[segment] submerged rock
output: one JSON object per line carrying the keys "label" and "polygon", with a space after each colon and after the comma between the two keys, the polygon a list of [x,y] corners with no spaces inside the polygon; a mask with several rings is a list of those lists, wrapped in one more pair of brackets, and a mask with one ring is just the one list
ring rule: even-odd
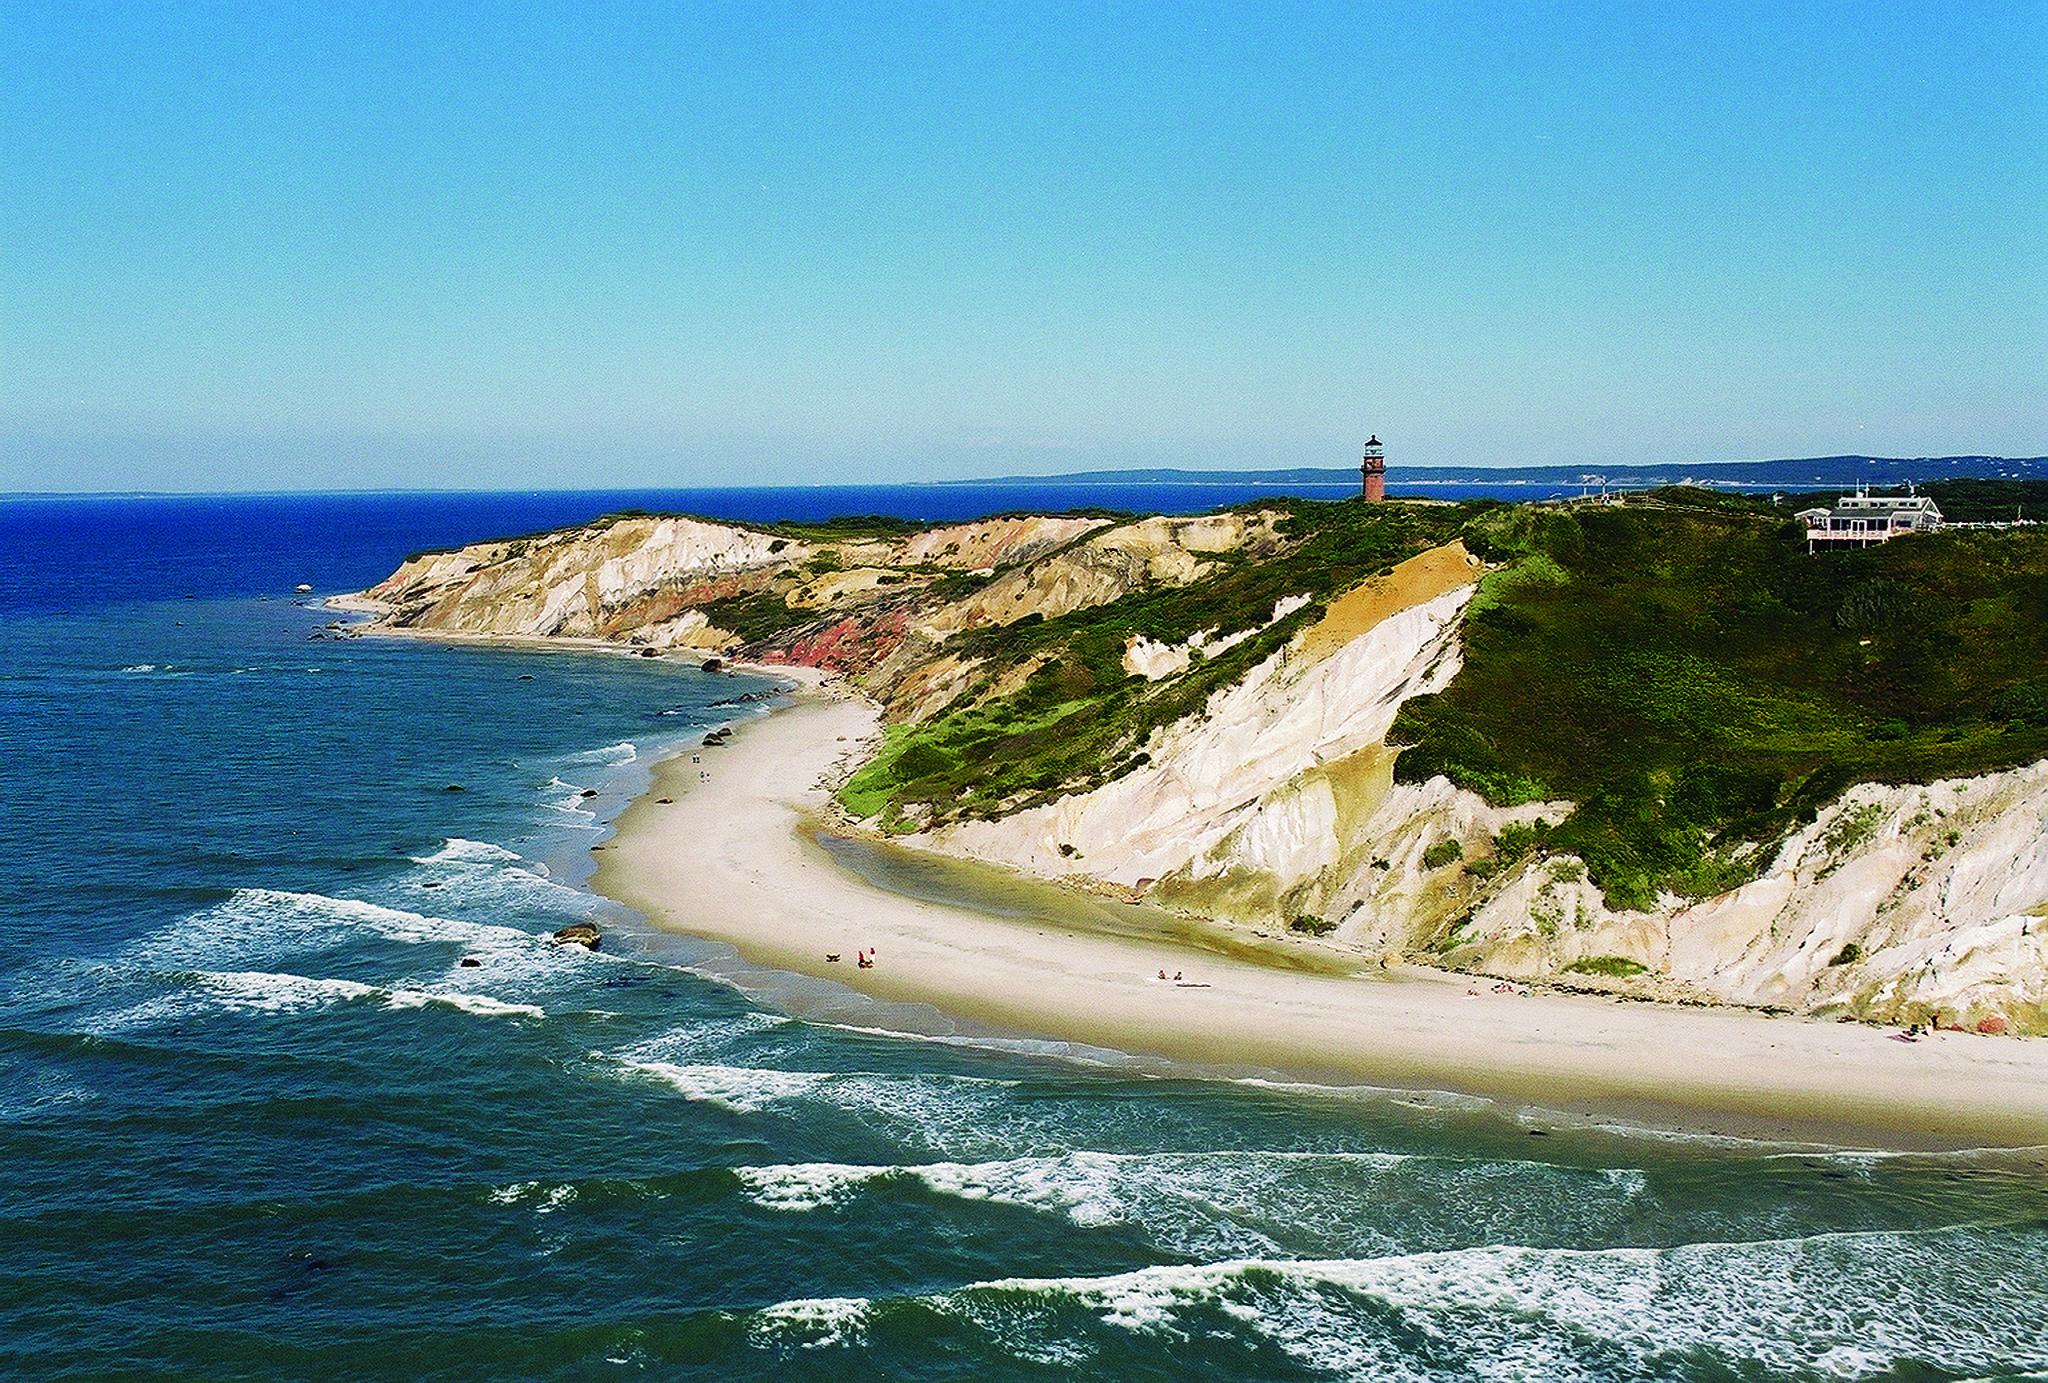
{"label": "submerged rock", "polygon": [[564,927],[552,933],[552,940],[559,944],[570,945],[580,945],[591,951],[600,950],[601,936],[598,928],[593,924],[586,922],[578,922]]}

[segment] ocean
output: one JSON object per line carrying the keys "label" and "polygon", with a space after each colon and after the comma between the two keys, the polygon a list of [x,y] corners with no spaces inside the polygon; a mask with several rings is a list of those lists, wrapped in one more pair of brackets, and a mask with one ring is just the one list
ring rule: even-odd
{"label": "ocean", "polygon": [[[2037,1376],[2048,1367],[2048,1151],[1916,1155],[1773,1145],[1609,1126],[1442,1093],[1311,1087],[946,1028],[939,1015],[895,1013],[824,985],[776,989],[709,944],[659,933],[588,891],[589,852],[665,750],[761,710],[770,682],[623,656],[326,637],[332,615],[301,596],[363,587],[412,550],[647,507],[768,520],[855,511],[933,518],[1106,501],[1097,493],[942,487],[611,494],[52,499],[0,502],[0,1132],[0,1374],[24,1378],[1378,1379],[1944,1379]],[[1181,486],[1120,492],[1117,507],[1198,510],[1241,494]],[[605,929],[598,954],[550,946],[545,934],[580,919]]]}

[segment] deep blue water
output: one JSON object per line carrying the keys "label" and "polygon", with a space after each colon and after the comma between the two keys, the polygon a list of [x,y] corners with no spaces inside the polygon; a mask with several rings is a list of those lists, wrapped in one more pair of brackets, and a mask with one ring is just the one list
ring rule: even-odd
{"label": "deep blue water", "polygon": [[[880,1035],[899,1016],[814,986],[793,1018],[737,989],[717,948],[652,933],[583,889],[589,849],[663,749],[757,706],[721,704],[761,683],[632,658],[315,638],[331,615],[293,601],[300,580],[327,591],[366,585],[408,551],[642,506],[766,519],[858,510],[946,517],[1057,500],[948,490],[48,501],[0,505],[0,1164],[0,1373],[21,1377],[592,1377],[1017,1379],[1950,1379],[2048,1370],[2048,1173],[2040,1153],[1898,1156],[1714,1142],[1590,1127],[1461,1098],[1207,1079],[1038,1045]],[[545,932],[590,917],[608,932],[598,956],[547,946]],[[1179,492],[1119,500],[1130,507],[1208,507]]]}

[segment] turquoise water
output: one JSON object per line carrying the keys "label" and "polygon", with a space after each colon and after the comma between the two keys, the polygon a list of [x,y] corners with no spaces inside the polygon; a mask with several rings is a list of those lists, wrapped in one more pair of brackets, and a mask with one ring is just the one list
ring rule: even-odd
{"label": "turquoise water", "polygon": [[[730,700],[766,684],[623,657],[310,638],[332,616],[292,603],[296,580],[362,585],[417,542],[504,531],[504,501],[388,501],[377,511],[284,500],[260,522],[233,508],[148,510],[89,552],[78,510],[0,506],[9,563],[0,584],[0,780],[8,847],[0,860],[0,1367],[14,1377],[694,1377],[712,1379],[1954,1379],[2048,1370],[2048,1158],[2039,1152],[1899,1156],[1696,1140],[1596,1127],[1458,1097],[1213,1079],[1020,1041],[892,1036],[877,1028],[944,1025],[813,985],[776,990],[803,1018],[748,997],[765,983],[710,945],[654,934],[585,890],[589,850],[665,748],[760,707]],[[607,930],[599,955],[550,947],[544,933],[587,917]]]}

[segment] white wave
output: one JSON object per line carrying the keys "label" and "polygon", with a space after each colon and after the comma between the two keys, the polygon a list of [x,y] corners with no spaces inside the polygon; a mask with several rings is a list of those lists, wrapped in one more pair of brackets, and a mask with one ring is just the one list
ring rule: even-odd
{"label": "white wave", "polygon": [[506,1001],[482,994],[457,991],[399,989],[391,992],[387,1003],[394,1009],[418,1008],[430,1003],[444,1004],[468,1013],[484,1016],[515,1016],[533,1018],[545,1018],[545,1010],[535,1005]]}
{"label": "white wave", "polygon": [[242,971],[234,972],[200,972],[193,978],[227,1008],[266,1012],[293,1012],[334,1003],[385,997],[385,991],[372,985],[346,979],[310,977],[287,973]]}
{"label": "white wave", "polygon": [[142,674],[155,672],[160,670],[160,665],[149,663],[141,663],[122,667],[119,671],[132,674]]}
{"label": "white wave", "polygon": [[[725,1016],[700,1020],[638,1043],[618,1055],[626,1061],[658,1061],[684,1065],[704,1060],[759,1035],[778,1029],[798,1029],[804,1025],[799,1020],[754,1009]],[[687,968],[647,961],[638,963],[657,969],[690,973]]]}
{"label": "white wave", "polygon": [[814,1298],[783,1302],[755,1312],[748,1320],[749,1343],[762,1348],[783,1345],[812,1349],[861,1343],[865,1337],[865,1328],[871,1304],[867,1298]]}
{"label": "white wave", "polygon": [[1001,1120],[1018,1116],[1005,1106],[1014,1081],[952,1074],[792,1071],[731,1065],[665,1061],[627,1053],[616,1058],[625,1069],[660,1079],[686,1097],[746,1114],[760,1113],[790,1102],[837,1109],[876,1129],[885,1129],[902,1145],[931,1151],[1015,1147],[1017,1131],[1001,1127]]}
{"label": "white wave", "polygon": [[571,1184],[548,1185],[539,1181],[527,1181],[494,1188],[486,1197],[493,1204],[506,1205],[532,1203],[536,1214],[548,1214],[574,1201],[577,1195],[577,1188]]}
{"label": "white wave", "polygon": [[545,865],[488,842],[452,838],[431,855],[410,858],[419,868],[417,877],[407,881],[420,892],[441,891],[444,898],[456,898],[469,905],[502,903],[520,907],[535,907],[569,915],[568,920],[583,920],[597,904],[589,893],[554,882]]}
{"label": "white wave", "polygon": [[1221,1172],[1240,1180],[1259,1164],[1292,1168],[1322,1164],[1386,1169],[1427,1158],[1401,1153],[1232,1150],[1180,1153],[1122,1153],[1082,1150],[1060,1154],[989,1161],[875,1165],[812,1163],[737,1167],[734,1171],[757,1204],[784,1211],[812,1210],[839,1202],[863,1187],[894,1179],[912,1179],[936,1194],[1065,1212],[1078,1225],[1091,1226],[1126,1222],[1135,1193],[1164,1188],[1181,1199],[1192,1199]]}
{"label": "white wave", "polygon": [[514,928],[430,915],[370,902],[315,893],[253,888],[238,890],[227,899],[145,939],[138,949],[144,958],[197,961],[193,968],[212,969],[207,960],[272,952],[282,946],[331,944],[341,929],[362,930],[399,944],[420,945],[450,943],[474,949],[503,950],[542,946],[546,938]]}
{"label": "white wave", "polygon": [[815,1163],[736,1167],[732,1169],[753,1202],[767,1209],[789,1212],[810,1211],[838,1203],[864,1184],[909,1172],[907,1168],[819,1162]]}
{"label": "white wave", "polygon": [[1643,1170],[1632,1168],[1607,1168],[1600,1173],[1606,1181],[1626,1198],[1642,1196],[1648,1189],[1648,1180]]}
{"label": "white wave", "polygon": [[94,1019],[84,1030],[105,1035],[186,1021],[205,1012],[288,1014],[352,1003],[373,1003],[390,1010],[410,1010],[437,1003],[479,1016],[547,1017],[542,1007],[456,989],[442,988],[388,987],[346,978],[309,976],[285,971],[201,970],[183,973],[180,987]]}
{"label": "white wave", "polygon": [[425,865],[454,863],[477,864],[491,864],[517,862],[523,858],[515,852],[492,843],[457,837],[446,838],[441,847],[428,856],[412,858],[414,863]]}
{"label": "white wave", "polygon": [[782,1101],[794,1099],[814,1090],[831,1077],[823,1073],[794,1072],[714,1065],[684,1065],[655,1060],[626,1059],[622,1063],[627,1069],[661,1080],[691,1100],[740,1113],[756,1113]]}
{"label": "white wave", "polygon": [[536,1005],[512,1002],[477,993],[439,989],[389,988],[347,979],[312,977],[280,972],[199,972],[193,978],[226,1007],[267,1012],[292,1012],[346,1001],[379,1000],[392,1010],[416,1009],[435,1002],[481,1016],[545,1017],[544,1011]]}
{"label": "white wave", "polygon": [[1683,1351],[1763,1368],[1776,1376],[1819,1370],[1844,1378],[1886,1374],[1905,1361],[1938,1361],[1942,1371],[2028,1372],[2048,1363],[2048,1234],[2010,1233],[1990,1244],[1974,1226],[1949,1230],[1831,1234],[1795,1239],[1583,1250],[1497,1246],[1366,1259],[1250,1259],[1157,1267],[1102,1277],[1017,1278],[974,1284],[927,1303],[995,1329],[1026,1329],[1062,1301],[1082,1304],[1111,1326],[1177,1338],[1195,1329],[1190,1313],[1213,1309],[1242,1322],[1309,1367],[1355,1376],[1420,1377],[1420,1363],[1387,1334],[1384,1311],[1395,1311],[1401,1334],[1457,1339],[1460,1362],[1478,1377],[1569,1379],[1659,1371],[1658,1364]]}
{"label": "white wave", "polygon": [[[864,1165],[821,1162],[737,1167],[732,1170],[750,1199],[767,1209],[791,1213],[820,1210],[891,1185],[913,1185],[928,1194],[1058,1214],[1080,1228],[1132,1225],[1161,1247],[1190,1255],[1237,1257],[1317,1251],[1390,1251],[1399,1245],[1385,1222],[1387,1206],[1402,1207],[1406,1232],[1450,1235],[1495,1229],[1507,1232],[1533,1224],[1596,1227],[1646,1190],[1645,1176],[1635,1169],[1582,1170],[1534,1162],[1496,1161],[1381,1151],[1228,1149],[1182,1152],[1069,1151],[986,1161]],[[1418,1225],[1417,1205],[1445,1207],[1433,1229]]]}
{"label": "white wave", "polygon": [[637,746],[629,741],[622,741],[614,744],[565,756],[564,762],[575,763],[594,763],[609,767],[619,767],[634,762],[638,755]]}

